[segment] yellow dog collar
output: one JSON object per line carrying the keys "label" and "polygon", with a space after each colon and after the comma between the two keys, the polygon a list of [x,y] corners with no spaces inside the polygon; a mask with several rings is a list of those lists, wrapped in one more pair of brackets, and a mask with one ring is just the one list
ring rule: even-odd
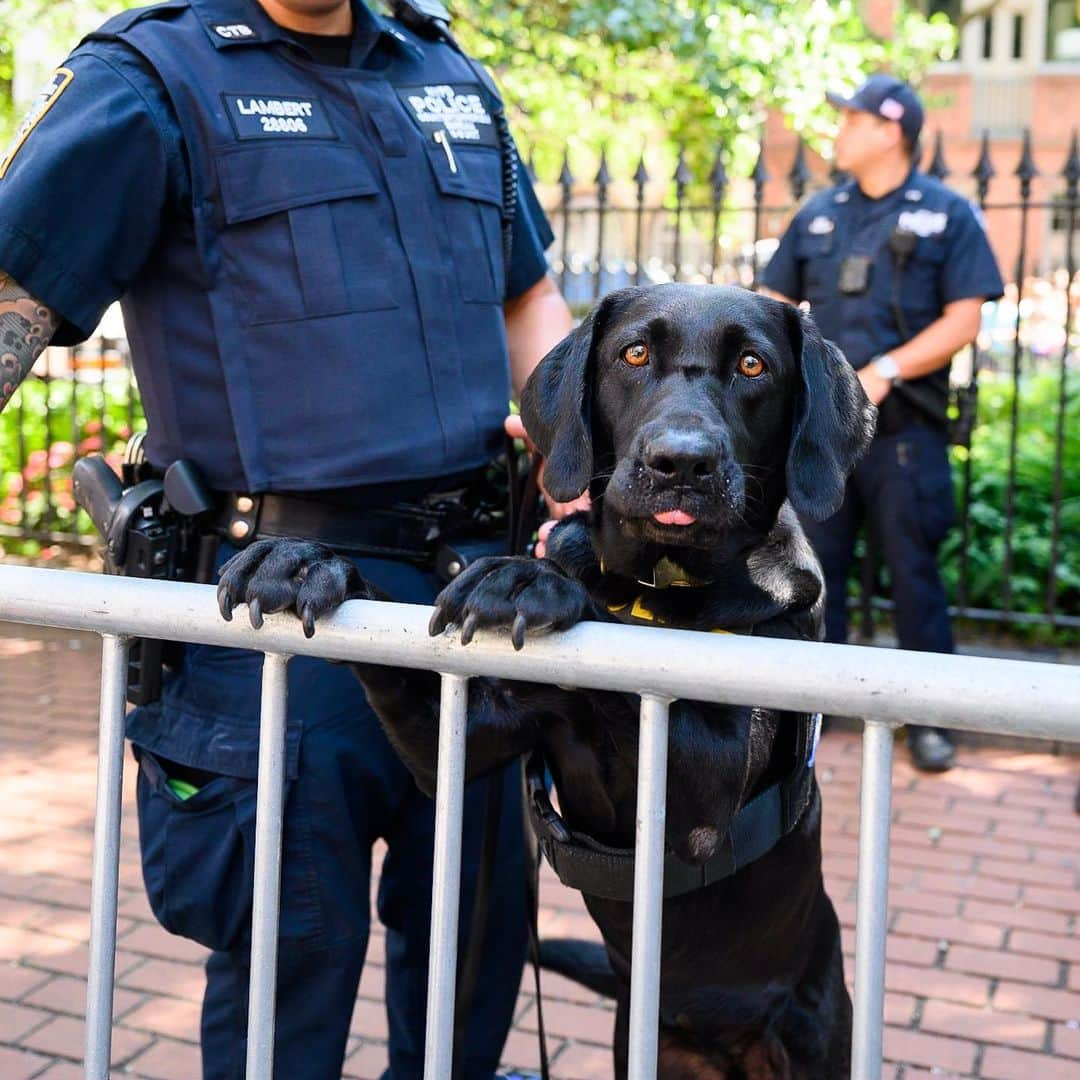
{"label": "yellow dog collar", "polygon": [[[671,625],[663,617],[655,614],[646,602],[644,594],[640,594],[632,601],[617,605],[608,605],[607,609],[611,614],[620,615],[626,614],[631,618],[661,626]],[[711,633],[728,634],[733,632],[723,629],[717,628],[707,631]]]}

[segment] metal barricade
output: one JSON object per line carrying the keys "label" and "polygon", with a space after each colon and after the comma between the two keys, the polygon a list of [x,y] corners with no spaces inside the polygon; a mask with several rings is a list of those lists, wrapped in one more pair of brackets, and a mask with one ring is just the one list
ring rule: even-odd
{"label": "metal barricade", "polygon": [[430,639],[427,607],[352,601],[322,623],[314,639],[305,639],[299,622],[288,616],[268,617],[262,630],[220,619],[212,587],[16,567],[0,567],[0,620],[94,632],[103,636],[98,795],[95,831],[85,1073],[88,1080],[108,1078],[116,929],[127,639],[140,636],[250,649],[264,652],[247,1080],[271,1080],[285,754],[286,668],[291,654],[360,661],[442,672],[442,687],[425,1080],[449,1080],[451,1068],[468,679],[482,675],[640,694],[642,700],[635,874],[629,1074],[632,1080],[656,1077],[668,707],[677,698],[866,717],[860,826],[853,1080],[879,1080],[881,1064],[893,727],[910,719],[945,727],[1080,741],[1080,667],[903,652],[640,627],[585,624],[514,651],[509,642],[484,636],[464,649],[452,632]]}

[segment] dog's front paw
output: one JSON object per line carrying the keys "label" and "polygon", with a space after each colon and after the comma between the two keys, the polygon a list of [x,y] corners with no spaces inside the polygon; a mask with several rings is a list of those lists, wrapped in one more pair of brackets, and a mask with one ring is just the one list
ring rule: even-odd
{"label": "dog's front paw", "polygon": [[252,627],[261,628],[264,615],[287,610],[294,612],[302,620],[305,635],[310,638],[314,633],[316,620],[348,600],[374,598],[375,594],[351,563],[322,544],[285,538],[255,542],[228,561],[221,569],[217,594],[221,614],[228,622],[238,604],[247,603]]}
{"label": "dog's front paw", "polygon": [[478,628],[509,628],[515,650],[523,648],[527,632],[548,632],[568,629],[583,619],[591,610],[592,602],[584,586],[568,577],[548,560],[517,557],[489,557],[478,560],[442,591],[435,603],[435,611],[429,627],[431,635],[438,635],[450,624],[461,626],[461,644],[468,644]]}

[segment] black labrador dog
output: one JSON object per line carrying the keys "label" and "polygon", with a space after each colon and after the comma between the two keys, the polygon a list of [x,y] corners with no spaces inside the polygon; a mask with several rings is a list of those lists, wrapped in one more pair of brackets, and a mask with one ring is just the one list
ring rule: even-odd
{"label": "black labrador dog", "polygon": [[[546,460],[546,488],[559,501],[591,492],[591,510],[560,523],[549,537],[547,558],[486,558],[467,568],[438,598],[431,632],[456,624],[466,645],[478,628],[507,630],[518,648],[529,634],[565,629],[586,618],[817,641],[822,636],[823,578],[795,514],[826,515],[838,508],[849,472],[872,438],[875,412],[843,357],[797,309],[739,289],[664,284],[615,292],[539,364],[523,395],[524,423]],[[839,925],[821,874],[820,799],[805,738],[809,718],[772,710],[685,702],[672,705],[666,831],[669,855],[681,868],[710,867],[732,844],[740,814],[764,792],[783,790],[782,825],[766,848],[704,886],[666,897],[663,914],[659,1075],[666,1080],[839,1080],[848,1076],[851,1008],[843,977]],[[467,755],[469,779],[540,747],[554,779],[566,827],[607,848],[631,849],[635,831],[638,712],[636,697],[476,678],[470,685]],[[295,610],[310,635],[317,618],[349,598],[378,598],[349,563],[318,544],[286,540],[254,543],[222,569],[219,597],[225,618],[246,601],[257,623],[261,612]],[[372,704],[421,787],[431,793],[435,781],[439,683],[436,675],[355,664]],[[586,903],[605,940],[617,1000],[615,1074],[625,1077],[632,914],[628,900],[586,893]]]}

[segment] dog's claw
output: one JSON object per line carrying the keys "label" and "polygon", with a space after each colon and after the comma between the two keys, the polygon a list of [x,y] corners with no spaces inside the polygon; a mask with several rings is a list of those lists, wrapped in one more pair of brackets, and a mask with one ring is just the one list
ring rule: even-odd
{"label": "dog's claw", "polygon": [[305,637],[309,639],[313,637],[315,633],[315,616],[313,608],[310,604],[306,604],[303,608],[301,616]]}
{"label": "dog's claw", "polygon": [[447,616],[440,604],[436,605],[429,621],[428,628],[429,636],[435,637],[440,635],[445,629],[448,623]]}
{"label": "dog's claw", "polygon": [[233,606],[229,592],[226,588],[219,587],[217,597],[220,614],[225,621],[231,621],[233,616]]}
{"label": "dog's claw", "polygon": [[521,651],[525,643],[527,624],[526,616],[519,611],[516,615],[511,628],[511,639],[513,646],[516,651]]}
{"label": "dog's claw", "polygon": [[249,601],[249,616],[252,627],[257,630],[262,628],[263,624],[263,616],[261,608],[261,603],[258,598],[254,598]]}
{"label": "dog's claw", "polygon": [[478,618],[476,613],[470,613],[466,618],[462,627],[460,639],[462,645],[468,645],[473,639],[478,623]]}

